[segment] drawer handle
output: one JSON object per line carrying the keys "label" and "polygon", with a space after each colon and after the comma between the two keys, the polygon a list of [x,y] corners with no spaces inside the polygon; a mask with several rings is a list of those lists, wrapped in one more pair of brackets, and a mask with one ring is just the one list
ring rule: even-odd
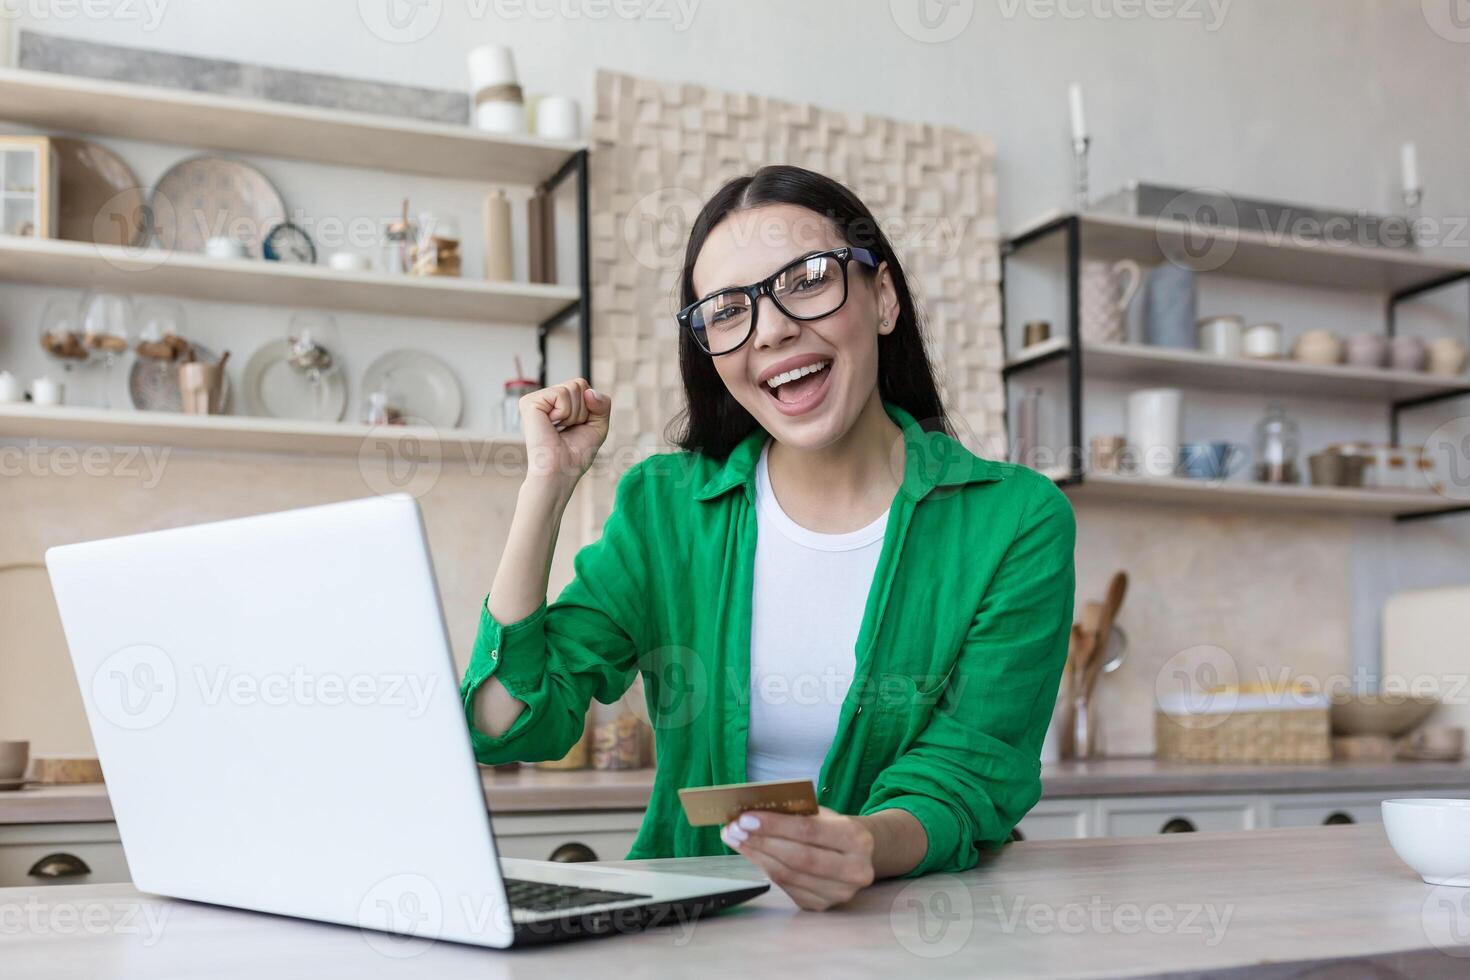
{"label": "drawer handle", "polygon": [[1323,825],[1350,825],[1356,823],[1355,819],[1349,814],[1341,811],[1335,811],[1327,816],[1323,821]]}
{"label": "drawer handle", "polygon": [[1193,822],[1184,817],[1175,817],[1166,822],[1161,828],[1160,833],[1168,834],[1175,833],[1189,833],[1196,832],[1197,829]]}
{"label": "drawer handle", "polygon": [[1025,837],[1022,831],[1018,827],[1012,829],[1007,842],[1021,842],[1025,841]]}
{"label": "drawer handle", "polygon": [[593,862],[597,861],[598,857],[592,849],[586,845],[579,842],[568,842],[559,846],[551,853],[549,860],[555,862],[570,863]]}
{"label": "drawer handle", "polygon": [[81,859],[75,855],[58,852],[41,857],[28,871],[28,875],[40,878],[55,879],[84,876],[92,873],[90,867]]}

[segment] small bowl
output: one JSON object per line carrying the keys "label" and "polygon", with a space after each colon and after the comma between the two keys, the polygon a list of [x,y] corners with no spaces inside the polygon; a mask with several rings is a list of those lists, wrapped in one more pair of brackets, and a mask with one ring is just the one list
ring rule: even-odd
{"label": "small bowl", "polygon": [[1397,855],[1429,884],[1470,887],[1470,799],[1433,799],[1388,799],[1381,804],[1384,826],[1390,843]]}
{"label": "small bowl", "polygon": [[1359,694],[1335,695],[1329,709],[1330,723],[1333,734],[1350,736],[1377,735],[1396,737],[1409,732],[1424,722],[1440,701],[1436,698],[1391,693],[1377,694]]}

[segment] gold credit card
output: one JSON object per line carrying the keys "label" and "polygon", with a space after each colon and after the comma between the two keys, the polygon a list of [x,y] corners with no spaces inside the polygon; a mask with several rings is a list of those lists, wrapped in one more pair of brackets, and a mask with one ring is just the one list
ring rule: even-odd
{"label": "gold credit card", "polygon": [[706,787],[682,788],[678,794],[690,824],[694,826],[723,825],[746,811],[769,811],[801,815],[813,815],[819,812],[812,780],[800,779],[740,783]]}

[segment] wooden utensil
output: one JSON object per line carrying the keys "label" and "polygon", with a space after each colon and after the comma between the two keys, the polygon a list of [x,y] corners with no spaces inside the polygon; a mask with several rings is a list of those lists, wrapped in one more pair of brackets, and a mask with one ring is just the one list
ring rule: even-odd
{"label": "wooden utensil", "polygon": [[1058,722],[1060,726],[1058,749],[1060,758],[1069,759],[1076,757],[1075,729],[1076,725],[1076,707],[1082,675],[1093,646],[1092,637],[1080,624],[1073,624],[1070,635],[1068,654],[1062,678],[1062,702]]}
{"label": "wooden utensil", "polygon": [[1105,650],[1116,617],[1125,599],[1128,585],[1128,575],[1120,570],[1111,579],[1094,635],[1095,639],[1094,648],[1096,655],[1091,657],[1082,680],[1081,697],[1090,698],[1098,676],[1106,659]]}

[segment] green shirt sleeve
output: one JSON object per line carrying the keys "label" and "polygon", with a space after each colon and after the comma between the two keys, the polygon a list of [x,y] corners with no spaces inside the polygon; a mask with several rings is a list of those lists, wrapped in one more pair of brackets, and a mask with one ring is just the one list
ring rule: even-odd
{"label": "green shirt sleeve", "polygon": [[1039,752],[1051,718],[1064,661],[1073,612],[1075,519],[1066,497],[1049,482],[1040,480],[975,615],[956,663],[930,719],[911,746],[875,780],[862,814],[898,807],[913,813],[928,834],[927,854],[909,876],[968,870],[978,862],[982,848],[1004,842],[1017,822],[1041,797]]}
{"label": "green shirt sleeve", "polygon": [[[610,705],[623,695],[636,675],[638,651],[647,648],[644,633],[650,620],[647,609],[647,563],[640,530],[646,506],[645,478],[641,464],[625,473],[618,485],[614,506],[599,540],[579,550],[574,560],[575,576],[554,602],[511,624],[502,624],[488,612],[488,599],[481,607],[480,626],[460,691],[476,757],[484,765],[561,759],[582,734],[591,698]],[[474,699],[481,686],[493,675],[509,693],[527,706],[509,730],[497,738],[481,732],[474,726]]]}

